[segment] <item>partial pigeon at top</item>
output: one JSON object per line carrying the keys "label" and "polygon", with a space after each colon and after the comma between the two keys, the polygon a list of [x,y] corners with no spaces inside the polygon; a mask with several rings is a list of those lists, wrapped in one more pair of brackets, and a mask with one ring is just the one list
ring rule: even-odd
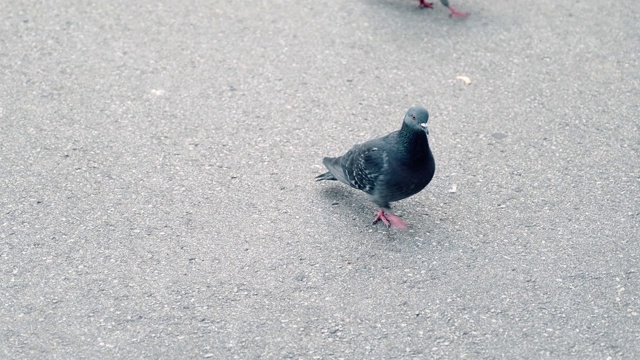
{"label": "partial pigeon at top", "polygon": [[[470,14],[463,12],[461,12],[450,6],[448,0],[440,0],[443,5],[447,7],[450,11],[450,17],[463,18],[468,16]],[[420,6],[422,8],[433,8],[433,4],[432,2],[428,2],[424,0],[419,0]]]}
{"label": "partial pigeon at top", "polygon": [[411,196],[422,190],[431,180],[435,172],[435,161],[428,142],[428,129],[426,125],[430,116],[425,108],[418,106],[413,106],[407,111],[400,130],[391,133],[385,136],[356,145],[345,154],[336,158],[324,157],[323,163],[329,171],[316,177],[316,180],[336,180],[363,191],[369,195],[372,201],[380,206],[373,223],[380,221],[393,228],[405,228],[407,224],[390,211],[390,202],[401,200]]}

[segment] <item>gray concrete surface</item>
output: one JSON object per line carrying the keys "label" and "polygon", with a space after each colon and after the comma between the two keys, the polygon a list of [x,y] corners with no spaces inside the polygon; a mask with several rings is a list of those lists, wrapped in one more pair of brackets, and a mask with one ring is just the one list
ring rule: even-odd
{"label": "gray concrete surface", "polygon": [[[0,348],[0,358],[131,358],[293,358],[298,359],[521,358],[640,359],[640,130],[640,6],[637,1],[456,0],[457,8],[473,13],[466,21],[450,20],[444,7],[421,11],[412,0],[325,1],[109,1],[92,3],[7,1],[0,4]],[[431,141],[437,164],[436,178],[425,191],[394,206],[411,227],[403,233],[369,225],[375,209],[365,196],[338,184],[315,183],[323,155],[337,155],[355,143],[397,129],[407,107],[419,103],[431,110]],[[459,74],[471,78],[471,86],[455,79]]]}

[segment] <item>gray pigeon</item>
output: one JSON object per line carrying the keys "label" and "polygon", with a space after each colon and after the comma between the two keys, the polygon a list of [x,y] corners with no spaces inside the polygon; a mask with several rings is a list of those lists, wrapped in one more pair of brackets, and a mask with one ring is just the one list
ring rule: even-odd
{"label": "gray pigeon", "polygon": [[427,125],[429,114],[425,108],[418,106],[413,106],[407,111],[400,130],[355,146],[342,156],[334,158],[324,157],[323,163],[329,171],[316,177],[316,181],[325,180],[336,180],[363,191],[368,194],[373,202],[380,206],[373,223],[381,221],[386,225],[395,228],[405,228],[407,224],[390,211],[390,202],[401,200],[414,195],[426,187],[433,177],[435,170],[435,161],[428,142],[428,130]]}
{"label": "gray pigeon", "polygon": [[[440,0],[442,4],[448,8],[450,12],[450,17],[453,17],[462,18],[466,17],[470,14],[463,12],[461,12],[450,6],[448,0]],[[422,8],[433,8],[433,4],[432,2],[428,2],[424,0],[419,0],[419,6]]]}

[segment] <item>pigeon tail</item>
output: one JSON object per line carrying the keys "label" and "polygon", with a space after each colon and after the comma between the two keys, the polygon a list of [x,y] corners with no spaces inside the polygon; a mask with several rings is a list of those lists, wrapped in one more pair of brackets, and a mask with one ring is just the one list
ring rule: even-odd
{"label": "pigeon tail", "polygon": [[337,180],[337,178],[330,172],[326,172],[315,177],[316,182],[317,181],[330,180]]}

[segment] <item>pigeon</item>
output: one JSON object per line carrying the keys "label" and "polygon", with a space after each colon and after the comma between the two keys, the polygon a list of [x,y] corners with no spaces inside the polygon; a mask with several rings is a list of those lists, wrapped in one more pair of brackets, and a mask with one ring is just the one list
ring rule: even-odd
{"label": "pigeon", "polygon": [[419,192],[429,184],[435,174],[435,161],[428,142],[428,132],[427,124],[429,117],[428,111],[420,106],[413,106],[407,111],[400,129],[387,135],[356,145],[343,155],[338,157],[325,157],[322,162],[329,171],[316,177],[316,181],[327,180],[336,180],[363,191],[369,195],[372,201],[380,207],[372,224],[382,221],[387,227],[401,229],[407,226],[405,222],[391,212],[390,203],[407,198]]}
{"label": "pigeon", "polygon": [[[448,0],[440,0],[443,5],[447,7],[450,11],[450,17],[463,18],[467,17],[470,14],[463,12],[461,12],[450,6]],[[433,8],[433,4],[432,2],[428,2],[424,0],[419,0],[419,6],[422,8]]]}

